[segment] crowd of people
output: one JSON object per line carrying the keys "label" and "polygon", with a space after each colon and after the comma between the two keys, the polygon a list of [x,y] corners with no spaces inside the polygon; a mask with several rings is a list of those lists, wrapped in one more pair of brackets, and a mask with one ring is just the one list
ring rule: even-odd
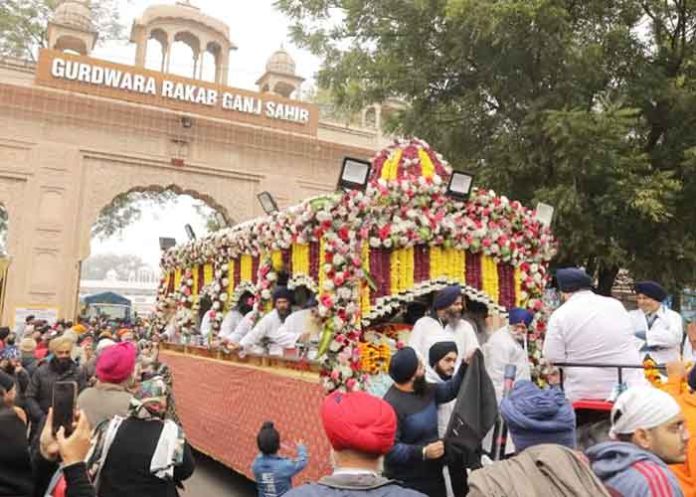
{"label": "crowd of people", "polygon": [[[613,495],[618,496],[696,496],[696,442],[688,436],[696,427],[696,368],[691,367],[696,328],[692,323],[685,334],[680,316],[662,305],[667,293],[655,281],[636,284],[638,310],[627,312],[619,302],[591,291],[591,278],[580,268],[559,269],[556,276],[563,303],[550,317],[542,351],[551,371],[543,388],[531,381],[527,339],[534,316],[523,308],[510,309],[506,324],[487,317],[483,326],[464,317],[465,299],[458,285],[447,287],[434,296],[430,311],[416,317],[407,343],[392,355],[388,371],[393,383],[383,398],[360,392],[336,392],[326,397],[320,409],[323,426],[332,450],[333,473],[314,483],[292,489],[292,479],[307,466],[310,455],[306,446],[298,440],[295,458],[280,457],[280,433],[272,421],[264,423],[257,437],[259,453],[252,466],[260,496],[425,495],[432,497]],[[160,336],[141,324],[117,329],[103,321],[44,323],[31,318],[14,330],[0,328],[0,496],[66,495],[71,496],[173,496],[195,469],[194,457],[176,413],[169,370],[159,359],[159,339],[177,340],[176,330],[169,328]],[[277,355],[301,342],[309,351],[318,338],[320,323],[313,296],[293,311],[294,294],[284,287],[275,288],[272,312],[257,317],[247,295],[225,316],[220,332],[214,337],[207,311],[201,314],[201,333],[226,350]],[[54,386],[68,381],[76,386],[76,413],[71,432],[53,427]],[[665,366],[661,385],[649,385],[640,369],[626,369],[619,384],[616,371],[600,365],[639,365],[648,355]],[[573,408],[574,401],[611,401],[611,412],[583,414]],[[563,368],[562,385],[553,364]]]}
{"label": "crowd of people", "polygon": [[[192,453],[175,413],[170,375],[167,366],[159,361],[158,337],[146,336],[146,328],[140,324],[116,329],[104,319],[77,324],[61,321],[51,325],[30,317],[13,331],[6,328],[0,332],[0,374],[0,496],[23,496],[66,495],[71,497],[143,495],[164,497],[178,495],[177,487],[193,474],[194,464]],[[74,385],[74,424],[67,428],[54,426],[55,388],[57,384]]]}

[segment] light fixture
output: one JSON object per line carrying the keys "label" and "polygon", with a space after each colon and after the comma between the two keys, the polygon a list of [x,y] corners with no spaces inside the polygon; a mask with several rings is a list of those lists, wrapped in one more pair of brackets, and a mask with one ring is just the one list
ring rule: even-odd
{"label": "light fixture", "polygon": [[345,157],[343,163],[338,185],[338,189],[351,189],[364,191],[367,185],[370,173],[372,167],[371,162],[349,157]]}
{"label": "light fixture", "polygon": [[257,197],[265,213],[269,215],[279,210],[276,202],[274,198],[267,190],[258,194]]}
{"label": "light fixture", "polygon": [[551,205],[539,202],[536,207],[535,217],[543,226],[550,227],[552,222],[555,209]]}
{"label": "light fixture", "polygon": [[471,192],[473,186],[474,176],[469,173],[459,171],[455,171],[451,174],[447,189],[447,195],[457,200],[461,200],[462,201],[467,200]]}
{"label": "light fixture", "polygon": [[184,228],[188,236],[191,241],[196,240],[196,236],[194,231],[190,224],[186,224]]}
{"label": "light fixture", "polygon": [[166,237],[160,237],[159,240],[160,250],[164,251],[168,250],[176,245],[176,241],[174,238]]}

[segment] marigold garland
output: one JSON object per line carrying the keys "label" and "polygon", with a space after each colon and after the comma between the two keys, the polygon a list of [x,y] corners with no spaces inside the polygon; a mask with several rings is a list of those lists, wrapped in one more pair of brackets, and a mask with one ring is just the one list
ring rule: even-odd
{"label": "marigold garland", "polygon": [[240,278],[242,282],[250,282],[254,280],[252,273],[253,260],[251,255],[247,254],[243,254],[240,259]]}
{"label": "marigold garland", "polygon": [[483,256],[482,261],[482,268],[483,284],[482,291],[490,297],[492,301],[497,303],[499,298],[499,288],[498,265],[494,258],[487,256]]}

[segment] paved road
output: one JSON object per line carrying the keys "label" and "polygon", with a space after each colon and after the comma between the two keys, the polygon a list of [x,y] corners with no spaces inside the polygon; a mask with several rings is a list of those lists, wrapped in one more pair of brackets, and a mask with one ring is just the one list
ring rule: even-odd
{"label": "paved road", "polygon": [[186,491],[181,493],[182,497],[256,497],[256,484],[245,477],[236,473],[203,454],[195,452],[196,464],[196,469],[192,478],[185,482]]}

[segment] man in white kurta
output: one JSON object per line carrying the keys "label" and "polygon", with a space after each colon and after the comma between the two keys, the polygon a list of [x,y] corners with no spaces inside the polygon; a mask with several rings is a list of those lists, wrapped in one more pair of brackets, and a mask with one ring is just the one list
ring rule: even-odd
{"label": "man in white kurta", "polygon": [[682,341],[684,337],[683,324],[681,316],[661,303],[667,298],[667,293],[658,283],[651,281],[636,282],[635,289],[637,296],[637,302],[639,309],[629,312],[632,321],[634,334],[638,340],[641,358],[649,354],[659,365],[679,360]]}
{"label": "man in white kurta", "polygon": [[[566,268],[557,270],[557,279],[564,302],[550,317],[543,349],[543,357],[552,363],[562,363],[640,365],[641,361],[635,343],[630,317],[620,302],[615,299],[594,294],[591,290],[592,279],[580,268]],[[609,398],[618,382],[618,370],[614,368],[564,368],[564,389],[567,397],[572,402],[582,399],[605,400]],[[624,369],[623,380],[628,387],[645,383],[642,370]]]}
{"label": "man in white kurta", "polygon": [[507,365],[514,365],[516,369],[515,382],[524,379],[530,380],[530,370],[527,349],[527,331],[534,317],[529,311],[519,308],[512,308],[509,314],[509,324],[493,333],[482,348],[484,355],[486,370],[494,386],[498,405],[501,401],[504,387],[504,374]]}
{"label": "man in white kurta", "polygon": [[200,333],[202,337],[207,338],[212,331],[212,317],[213,309],[208,309],[210,310],[206,311],[201,321],[200,328]]}
{"label": "man in white kurta", "polygon": [[[463,299],[459,285],[453,285],[438,292],[434,299],[432,316],[424,316],[416,322],[410,336],[408,345],[414,349],[426,367],[426,381],[436,383],[442,381],[439,376],[429,364],[430,348],[435,344],[441,342],[453,342],[457,345],[458,355],[456,365],[457,371],[463,360],[472,355],[479,346],[474,329],[468,322],[462,319]],[[440,436],[443,436],[450,419],[455,401],[445,404],[441,404],[438,408],[438,421]]]}
{"label": "man in white kurta", "polygon": [[240,340],[239,345],[246,351],[251,351],[255,353],[263,353],[264,345],[264,338],[266,340],[269,355],[278,356],[282,356],[284,348],[293,346],[297,338],[292,333],[282,329],[284,323],[291,313],[292,292],[284,287],[275,290],[273,297],[274,309],[259,320],[252,330],[248,333]]}

